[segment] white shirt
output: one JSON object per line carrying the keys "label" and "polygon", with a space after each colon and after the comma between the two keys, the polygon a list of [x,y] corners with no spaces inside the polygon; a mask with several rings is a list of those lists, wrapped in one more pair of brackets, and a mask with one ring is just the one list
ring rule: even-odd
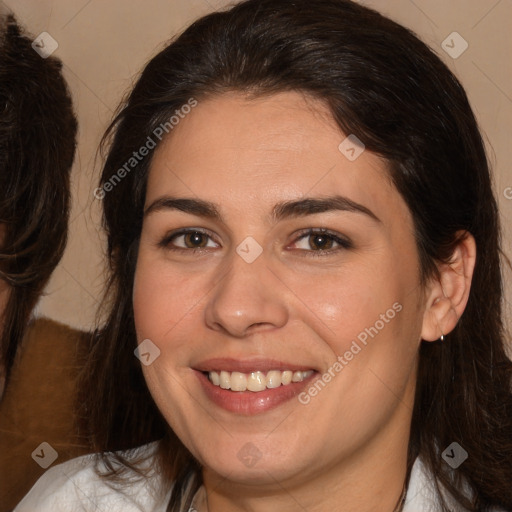
{"label": "white shirt", "polygon": [[[162,482],[159,475],[154,470],[144,479],[139,478],[127,485],[122,485],[118,487],[97,475],[94,468],[95,462],[95,455],[86,455],[66,462],[49,469],[38,481],[13,512],[161,512],[165,512],[171,491],[162,492]],[[439,499],[432,480],[421,460],[417,457],[412,469],[403,512],[436,512],[440,510]],[[454,502],[449,495],[445,497],[453,512],[465,512],[464,508]],[[157,443],[151,443],[137,449],[148,454],[155,450]],[[148,460],[148,467],[153,467],[152,456]],[[127,472],[128,477],[138,477],[132,472]],[[188,512],[196,512],[192,506]],[[142,453],[138,450],[135,455]]]}

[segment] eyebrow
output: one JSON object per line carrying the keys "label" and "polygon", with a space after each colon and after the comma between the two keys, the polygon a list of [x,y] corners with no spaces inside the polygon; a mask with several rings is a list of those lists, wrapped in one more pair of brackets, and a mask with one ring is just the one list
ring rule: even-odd
{"label": "eyebrow", "polygon": [[[274,223],[287,218],[300,217],[321,213],[335,211],[346,211],[365,215],[377,222],[381,222],[379,218],[368,208],[348,198],[338,195],[333,196],[316,198],[313,197],[277,203],[273,208],[270,218]],[[158,211],[171,210],[176,210],[198,216],[223,222],[222,216],[218,208],[214,203],[200,199],[190,198],[180,198],[168,196],[164,196],[157,199],[146,208],[144,215],[145,216]]]}

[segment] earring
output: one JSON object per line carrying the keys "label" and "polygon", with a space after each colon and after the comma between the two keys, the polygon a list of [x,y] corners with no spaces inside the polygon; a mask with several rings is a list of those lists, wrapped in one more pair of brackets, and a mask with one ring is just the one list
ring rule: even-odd
{"label": "earring", "polygon": [[440,341],[443,342],[444,341],[444,337],[443,333],[440,337]]}

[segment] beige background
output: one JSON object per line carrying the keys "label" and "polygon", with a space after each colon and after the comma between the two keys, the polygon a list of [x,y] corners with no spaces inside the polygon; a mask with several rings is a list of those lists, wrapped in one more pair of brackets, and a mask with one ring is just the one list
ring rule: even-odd
{"label": "beige background", "polygon": [[[70,227],[70,239],[64,258],[55,273],[38,308],[38,313],[83,329],[93,328],[104,281],[102,266],[103,244],[99,228],[99,202],[92,193],[97,184],[101,160],[94,162],[98,142],[121,98],[130,87],[144,63],[162,47],[165,41],[184,28],[197,17],[232,3],[225,0],[5,0],[4,4],[16,14],[19,20],[34,37],[46,30],[59,44],[55,54],[64,62],[64,73],[72,92],[80,125],[78,152],[73,171],[73,205]],[[505,231],[504,249],[508,257],[512,256],[512,146],[510,139],[512,120],[512,0],[368,0],[360,3],[373,7],[413,30],[441,56],[463,83],[486,137],[495,175],[495,186],[500,205]],[[470,44],[468,48],[457,60],[448,56],[441,47],[442,41],[455,30]],[[509,320],[511,317],[512,287],[509,283],[506,294]],[[512,281],[507,270],[507,282]]]}

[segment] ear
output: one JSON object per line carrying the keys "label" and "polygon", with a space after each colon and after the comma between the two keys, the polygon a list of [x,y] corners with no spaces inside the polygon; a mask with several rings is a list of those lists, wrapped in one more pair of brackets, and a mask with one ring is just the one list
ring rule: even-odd
{"label": "ear", "polygon": [[439,276],[433,279],[427,288],[425,307],[422,329],[422,339],[428,341],[434,341],[447,334],[454,329],[466,306],[468,301],[472,278],[476,260],[476,244],[474,238],[469,232],[462,231],[457,233],[459,241],[453,253],[449,263],[438,264]]}

